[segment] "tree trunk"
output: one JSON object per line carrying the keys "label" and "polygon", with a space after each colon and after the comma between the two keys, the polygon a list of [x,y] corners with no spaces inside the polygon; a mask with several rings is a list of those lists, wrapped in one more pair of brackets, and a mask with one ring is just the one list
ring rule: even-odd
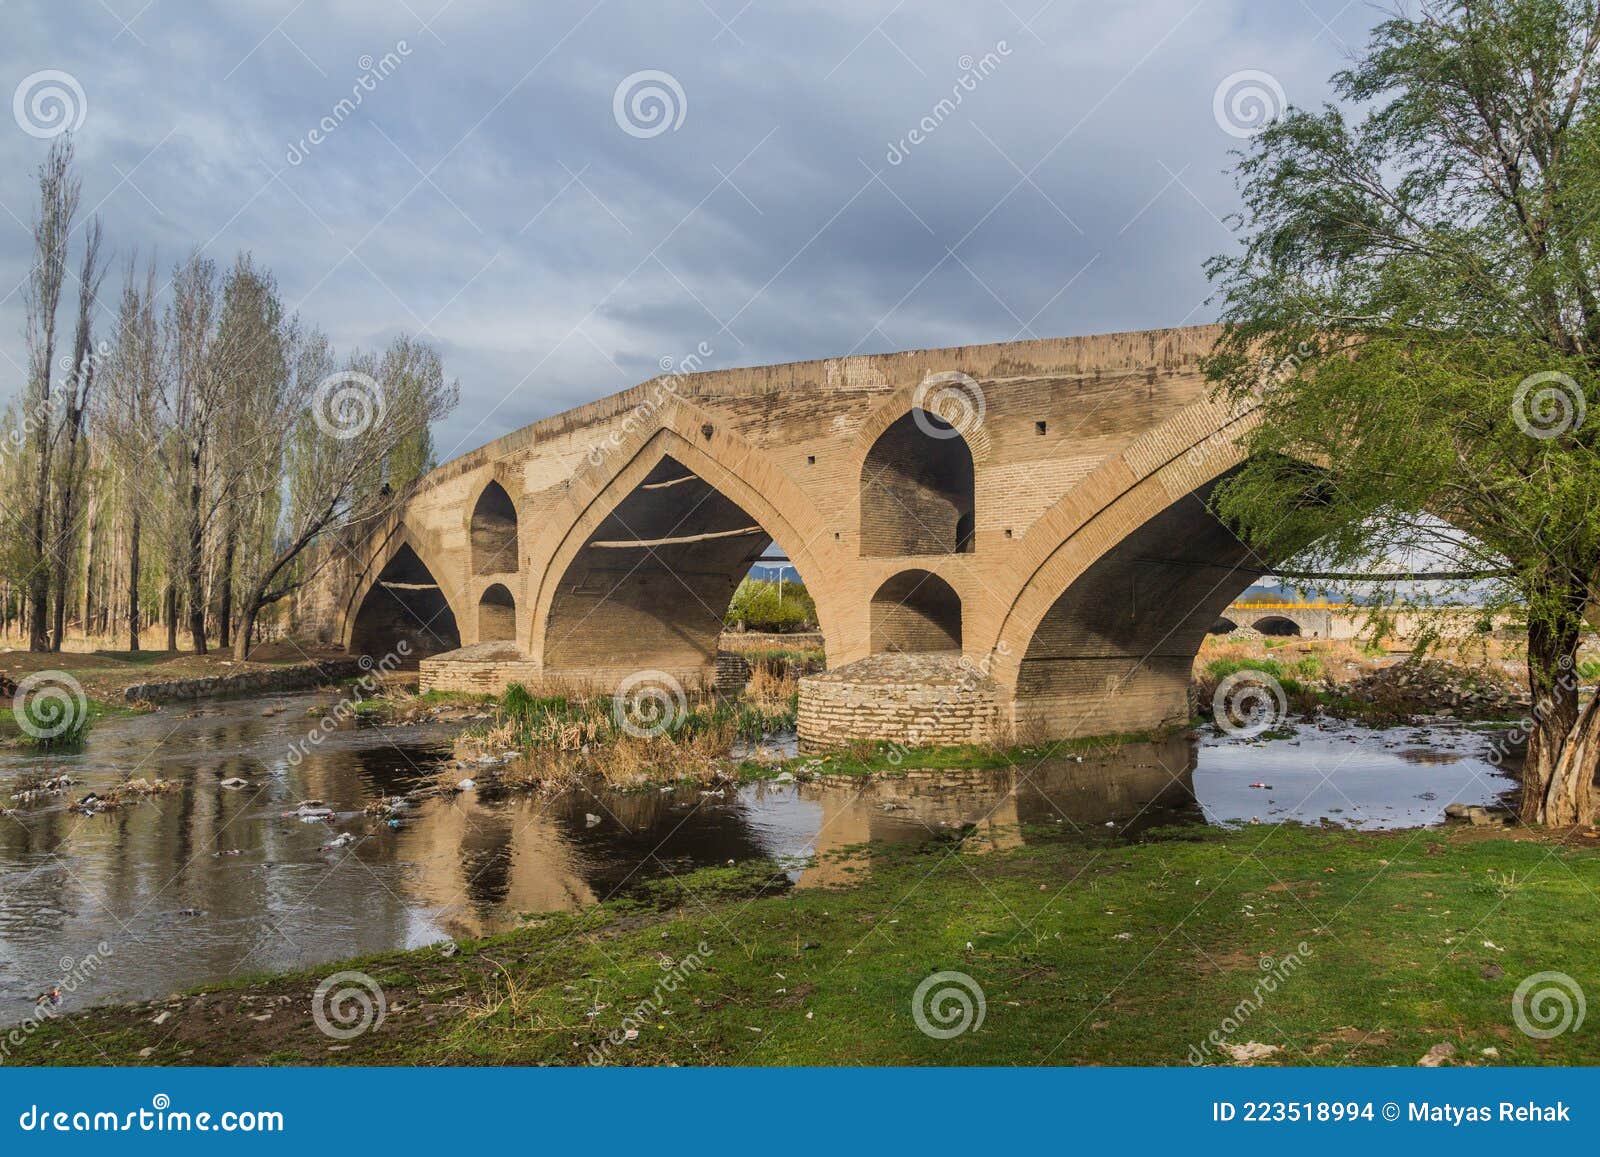
{"label": "tree trunk", "polygon": [[218,618],[218,641],[220,650],[230,649],[230,634],[233,611],[233,575],[237,543],[233,522],[232,503],[225,513],[225,541],[219,581]]}
{"label": "tree trunk", "polygon": [[1595,695],[1584,708],[1565,741],[1549,777],[1541,803],[1541,822],[1555,826],[1594,824],[1600,817],[1600,793],[1596,784],[1596,770],[1600,765],[1600,695]]}
{"label": "tree trunk", "polygon": [[247,660],[253,634],[260,608],[256,605],[257,599],[256,592],[252,592],[241,605],[237,632],[233,642],[233,659],[242,662]]}
{"label": "tree trunk", "polygon": [[186,560],[189,628],[195,653],[201,655],[207,654],[204,593],[203,588],[203,527],[200,520],[202,489],[200,479],[200,455],[197,448],[191,459],[191,474],[189,504],[188,551]]}
{"label": "tree trunk", "polygon": [[[1579,722],[1578,677],[1574,666],[1579,637],[1577,626],[1557,631],[1536,620],[1528,626],[1528,668],[1532,702],[1532,721],[1524,764],[1521,815],[1524,822],[1546,824],[1576,823],[1579,818],[1560,818],[1564,812],[1549,813],[1546,801],[1576,799],[1584,793],[1575,791],[1570,781],[1579,770],[1565,754],[1565,749]],[[1578,755],[1589,754],[1589,776],[1593,779],[1595,750],[1581,743]]]}
{"label": "tree trunk", "polygon": [[48,441],[41,445],[38,478],[35,490],[31,525],[32,564],[28,580],[28,593],[30,605],[29,636],[29,650],[35,652],[48,651],[48,587],[49,577],[46,554],[47,534],[47,515],[50,491]]}
{"label": "tree trunk", "polygon": [[137,505],[131,513],[128,579],[129,583],[127,624],[129,633],[129,650],[136,653],[140,648],[140,608],[139,604],[140,554],[140,515]]}
{"label": "tree trunk", "polygon": [[169,576],[166,585],[164,599],[164,608],[166,631],[166,648],[168,652],[176,652],[178,648],[177,636],[178,632],[177,618],[178,614],[176,580]]}

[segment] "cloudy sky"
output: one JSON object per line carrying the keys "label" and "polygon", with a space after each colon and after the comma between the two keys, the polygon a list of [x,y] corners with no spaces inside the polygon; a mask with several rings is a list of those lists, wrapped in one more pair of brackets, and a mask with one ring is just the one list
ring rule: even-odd
{"label": "cloudy sky", "polygon": [[1197,323],[1214,319],[1201,263],[1234,242],[1223,220],[1237,202],[1226,167],[1264,101],[1315,105],[1377,14],[1365,0],[545,0],[228,0],[2,0],[0,89],[14,96],[0,151],[0,396],[19,386],[33,173],[61,116],[75,125],[86,208],[99,213],[118,256],[155,253],[164,268],[197,247],[224,265],[243,249],[274,270],[289,304],[343,347],[377,347],[404,330],[435,341],[462,387],[462,405],[436,435],[442,459],[544,416],[635,383],[704,343],[709,367]]}

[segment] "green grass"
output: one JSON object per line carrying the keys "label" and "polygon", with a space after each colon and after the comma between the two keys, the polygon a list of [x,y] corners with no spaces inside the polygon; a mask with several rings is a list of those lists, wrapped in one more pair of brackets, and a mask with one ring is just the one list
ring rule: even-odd
{"label": "green grass", "polygon": [[[1515,1029],[1511,1001],[1519,981],[1535,972],[1562,971],[1589,984],[1600,945],[1600,854],[1507,835],[1433,830],[1378,834],[1281,826],[1240,831],[1172,829],[1136,846],[1023,830],[1023,846],[981,854],[976,840],[862,850],[830,866],[836,887],[789,889],[768,863],[690,873],[604,906],[536,918],[521,930],[464,944],[449,958],[433,948],[374,956],[279,977],[236,982],[185,1001],[159,1029],[151,1006],[115,1007],[45,1022],[15,1059],[19,1063],[139,1063],[138,1050],[154,1045],[148,1064],[581,1064],[598,1055],[615,1064],[1182,1064],[1254,994],[1270,966],[1295,954],[1300,964],[1227,1039],[1278,1045],[1272,1064],[1413,1065],[1435,1043],[1452,1043],[1459,1061],[1485,1065],[1600,1063],[1600,1034],[1593,1023],[1541,1042]],[[383,987],[389,1011],[382,1025],[335,1052],[310,1020],[311,993],[321,978],[346,967],[366,972]],[[968,975],[987,1001],[982,1027],[942,1041],[917,1030],[910,1002],[923,978],[945,971]]]}
{"label": "green grass", "polygon": [[[60,735],[48,740],[37,739],[23,730],[16,716],[15,705],[10,709],[0,711],[0,742],[13,742],[42,751],[69,751],[81,748],[90,730],[101,720],[139,713],[136,709],[124,702],[111,702],[88,697],[86,711],[74,717],[74,725]],[[46,731],[54,721],[37,718],[31,704],[23,709]]]}
{"label": "green grass", "polygon": [[809,771],[827,775],[873,776],[903,773],[914,770],[994,769],[1018,765],[1031,767],[1050,757],[1111,749],[1130,743],[1151,742],[1164,737],[1167,731],[1138,731],[1051,741],[1043,744],[1010,746],[986,745],[933,746],[910,748],[879,742],[858,744],[849,749],[817,755],[799,756],[777,764],[759,765],[749,762],[740,770],[762,778],[784,771]]}
{"label": "green grass", "polygon": [[1320,681],[1325,673],[1321,658],[1315,654],[1307,654],[1292,663],[1275,659],[1231,658],[1217,658],[1208,662],[1205,669],[1208,675],[1219,681],[1242,670],[1258,671],[1269,675],[1280,683],[1286,692],[1295,693],[1309,690],[1308,681]]}

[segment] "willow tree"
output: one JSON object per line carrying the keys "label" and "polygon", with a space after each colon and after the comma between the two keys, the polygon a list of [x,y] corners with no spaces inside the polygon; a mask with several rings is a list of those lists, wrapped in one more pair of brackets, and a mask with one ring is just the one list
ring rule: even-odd
{"label": "willow tree", "polygon": [[1596,821],[1600,700],[1581,710],[1574,659],[1586,624],[1595,625],[1600,584],[1600,120],[1595,79],[1600,0],[1427,0],[1414,15],[1397,14],[1378,25],[1364,51],[1332,81],[1342,104],[1289,112],[1258,135],[1238,162],[1243,247],[1209,266],[1222,298],[1225,330],[1207,368],[1222,392],[1257,409],[1245,465],[1218,488],[1217,505],[1264,558],[1286,559],[1311,541],[1313,566],[1358,572],[1380,558],[1426,554],[1450,560],[1443,569],[1484,576],[1498,600],[1526,615],[1528,672],[1534,702],[1524,777],[1523,818],[1553,824]]}

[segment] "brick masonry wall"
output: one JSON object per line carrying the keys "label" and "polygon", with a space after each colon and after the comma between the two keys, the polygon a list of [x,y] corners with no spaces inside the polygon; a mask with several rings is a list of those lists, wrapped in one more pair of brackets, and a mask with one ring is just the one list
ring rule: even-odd
{"label": "brick masonry wall", "polygon": [[500,695],[511,682],[521,682],[530,687],[537,687],[541,674],[536,664],[525,661],[510,661],[502,659],[474,660],[456,659],[425,659],[420,663],[419,691],[424,693],[435,690],[477,694]]}

